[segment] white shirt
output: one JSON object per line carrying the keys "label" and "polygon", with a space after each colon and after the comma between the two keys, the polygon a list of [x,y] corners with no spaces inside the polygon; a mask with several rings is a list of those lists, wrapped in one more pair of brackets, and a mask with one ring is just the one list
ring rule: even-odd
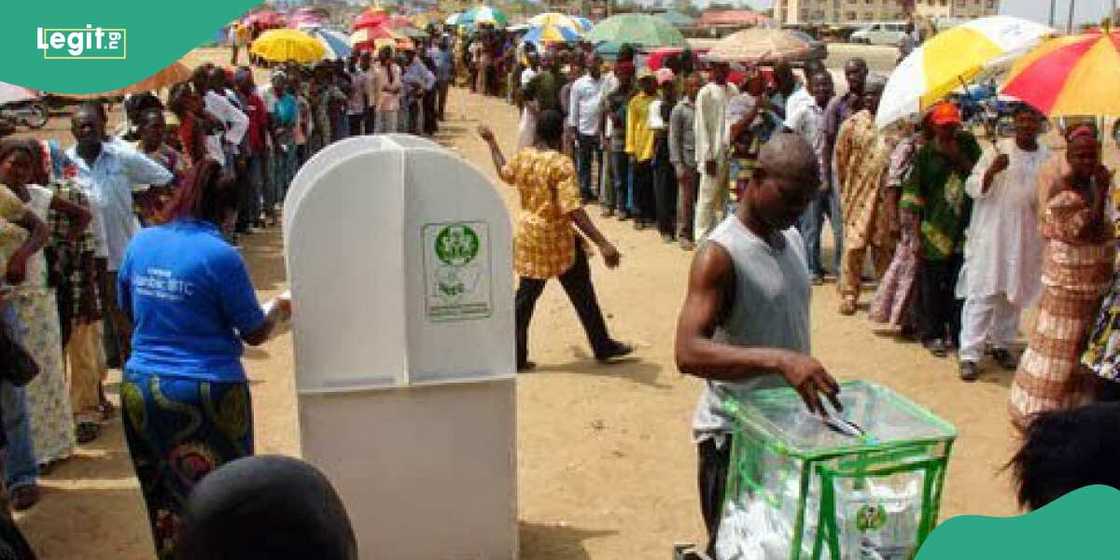
{"label": "white shirt", "polygon": [[805,139],[813,148],[819,158],[823,153],[825,142],[823,127],[824,123],[824,108],[820,107],[810,96],[811,103],[807,104],[799,103],[795,106],[791,96],[790,105],[791,109],[788,113],[785,122],[785,126]]}
{"label": "white shirt", "polygon": [[537,71],[536,71],[531,68],[525,68],[522,73],[520,78],[521,82],[521,87],[525,88],[533,78],[537,75]]}
{"label": "white shirt", "polygon": [[982,194],[983,178],[996,156],[992,149],[986,150],[965,184],[966,192],[975,200],[965,246],[965,267],[961,274],[957,290],[959,296],[983,296],[1004,293],[1012,304],[1024,307],[1030,306],[1040,294],[1043,244],[1039,230],[1037,181],[1039,170],[1050,156],[1049,149],[1041,143],[1036,151],[1030,152],[1020,149],[1013,138],[1000,140],[999,150],[1009,156],[1009,167],[993,178],[990,190]]}
{"label": "white shirt", "polygon": [[[224,96],[214,91],[208,91],[204,98],[206,110],[227,126],[224,137],[226,142],[234,146],[239,145],[248,129],[249,123],[248,117]],[[209,135],[206,141],[206,147],[208,155],[220,164],[224,166],[226,162],[225,154],[222,148],[222,135]]]}
{"label": "white shirt", "polygon": [[721,86],[713,82],[703,87],[697,95],[696,106],[695,134],[696,142],[696,158],[699,166],[704,162],[721,160],[727,153],[730,145],[729,130],[726,121],[727,108],[729,100],[738,94],[737,88],[731,84]]}
{"label": "white shirt", "polygon": [[603,82],[602,77],[598,80],[593,79],[589,73],[575,80],[571,87],[569,107],[570,112],[568,125],[577,128],[579,134],[586,136],[593,136],[598,134],[602,100]]}
{"label": "white shirt", "polygon": [[662,100],[658,98],[651,102],[648,111],[647,121],[648,125],[651,130],[662,130],[666,129],[668,125],[662,117],[661,114]]}
{"label": "white shirt", "polygon": [[810,94],[807,87],[799,87],[789,98],[786,102],[786,122],[785,126],[791,129],[795,128],[789,124],[792,117],[796,112],[807,106],[816,106],[816,99]]}

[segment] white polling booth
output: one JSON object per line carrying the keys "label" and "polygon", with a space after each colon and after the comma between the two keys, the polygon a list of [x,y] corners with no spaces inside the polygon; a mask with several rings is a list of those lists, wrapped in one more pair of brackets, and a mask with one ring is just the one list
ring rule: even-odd
{"label": "white polling booth", "polygon": [[303,166],[286,194],[283,233],[294,308],[293,331],[302,456],[327,474],[347,506],[363,559],[426,560],[449,559],[509,559],[517,557],[514,321],[511,230],[507,210],[490,181],[475,168],[438,144],[411,136],[383,135],[351,138],[328,146]]}

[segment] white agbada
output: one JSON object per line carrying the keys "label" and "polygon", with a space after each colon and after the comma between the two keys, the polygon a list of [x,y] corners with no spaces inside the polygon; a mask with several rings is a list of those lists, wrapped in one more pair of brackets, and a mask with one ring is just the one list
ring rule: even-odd
{"label": "white agbada", "polygon": [[1032,305],[1040,293],[1043,243],[1039,230],[1037,177],[1040,167],[1050,156],[1049,150],[1041,141],[1037,150],[1031,152],[1020,149],[1013,138],[1000,140],[999,151],[1009,155],[1009,167],[993,178],[992,185],[986,194],[982,193],[983,177],[997,155],[992,149],[986,150],[966,183],[966,192],[975,199],[965,247],[965,264],[957,290],[959,297],[981,297],[1003,293],[1011,304],[1024,308]]}

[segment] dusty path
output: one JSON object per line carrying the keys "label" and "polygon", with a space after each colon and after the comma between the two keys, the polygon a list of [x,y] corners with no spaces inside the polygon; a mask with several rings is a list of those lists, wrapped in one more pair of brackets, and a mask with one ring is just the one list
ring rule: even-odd
{"label": "dusty path", "polygon": [[[700,383],[677,373],[672,360],[673,334],[691,254],[661,242],[653,232],[635,232],[629,224],[602,218],[594,208],[591,214],[624,254],[621,268],[608,272],[597,259],[592,265],[598,293],[613,334],[640,346],[634,362],[602,367],[593,360],[574,313],[556,282],[549,286],[538,307],[531,335],[531,352],[540,369],[519,379],[518,453],[522,557],[528,559],[646,559],[667,557],[671,542],[700,539],[701,529],[695,495],[695,453],[687,430]],[[813,351],[838,378],[879,381],[922,403],[957,426],[962,434],[952,460],[942,512],[946,516],[968,513],[1006,515],[1016,511],[1004,476],[997,474],[1012,448],[1005,407],[1010,374],[990,369],[980,382],[969,385],[958,382],[954,361],[933,359],[922,348],[873,331],[863,312],[852,318],[839,316],[833,284],[813,289]],[[43,559],[151,559],[144,511],[117,419],[109,424],[100,440],[44,478],[45,499],[18,519]],[[298,453],[290,338],[284,337],[247,352],[245,361],[252,383],[258,453]],[[489,158],[473,131],[480,120],[493,127],[507,149],[516,141],[516,114],[503,102],[454,90],[449,103],[450,119],[438,138],[492,176]],[[281,291],[285,278],[279,230],[250,236],[243,249],[262,299]],[[52,122],[48,135],[64,137],[65,123]],[[515,205],[511,189],[502,185],[508,203]]]}

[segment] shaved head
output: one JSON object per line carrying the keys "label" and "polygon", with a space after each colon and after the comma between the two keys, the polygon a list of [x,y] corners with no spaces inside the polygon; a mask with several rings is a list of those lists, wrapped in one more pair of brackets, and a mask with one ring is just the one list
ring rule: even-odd
{"label": "shaved head", "polygon": [[819,167],[817,155],[810,144],[800,134],[781,132],[773,135],[767,143],[762,146],[759,155],[758,164],[768,177],[782,178],[808,184],[814,188],[819,185]]}

